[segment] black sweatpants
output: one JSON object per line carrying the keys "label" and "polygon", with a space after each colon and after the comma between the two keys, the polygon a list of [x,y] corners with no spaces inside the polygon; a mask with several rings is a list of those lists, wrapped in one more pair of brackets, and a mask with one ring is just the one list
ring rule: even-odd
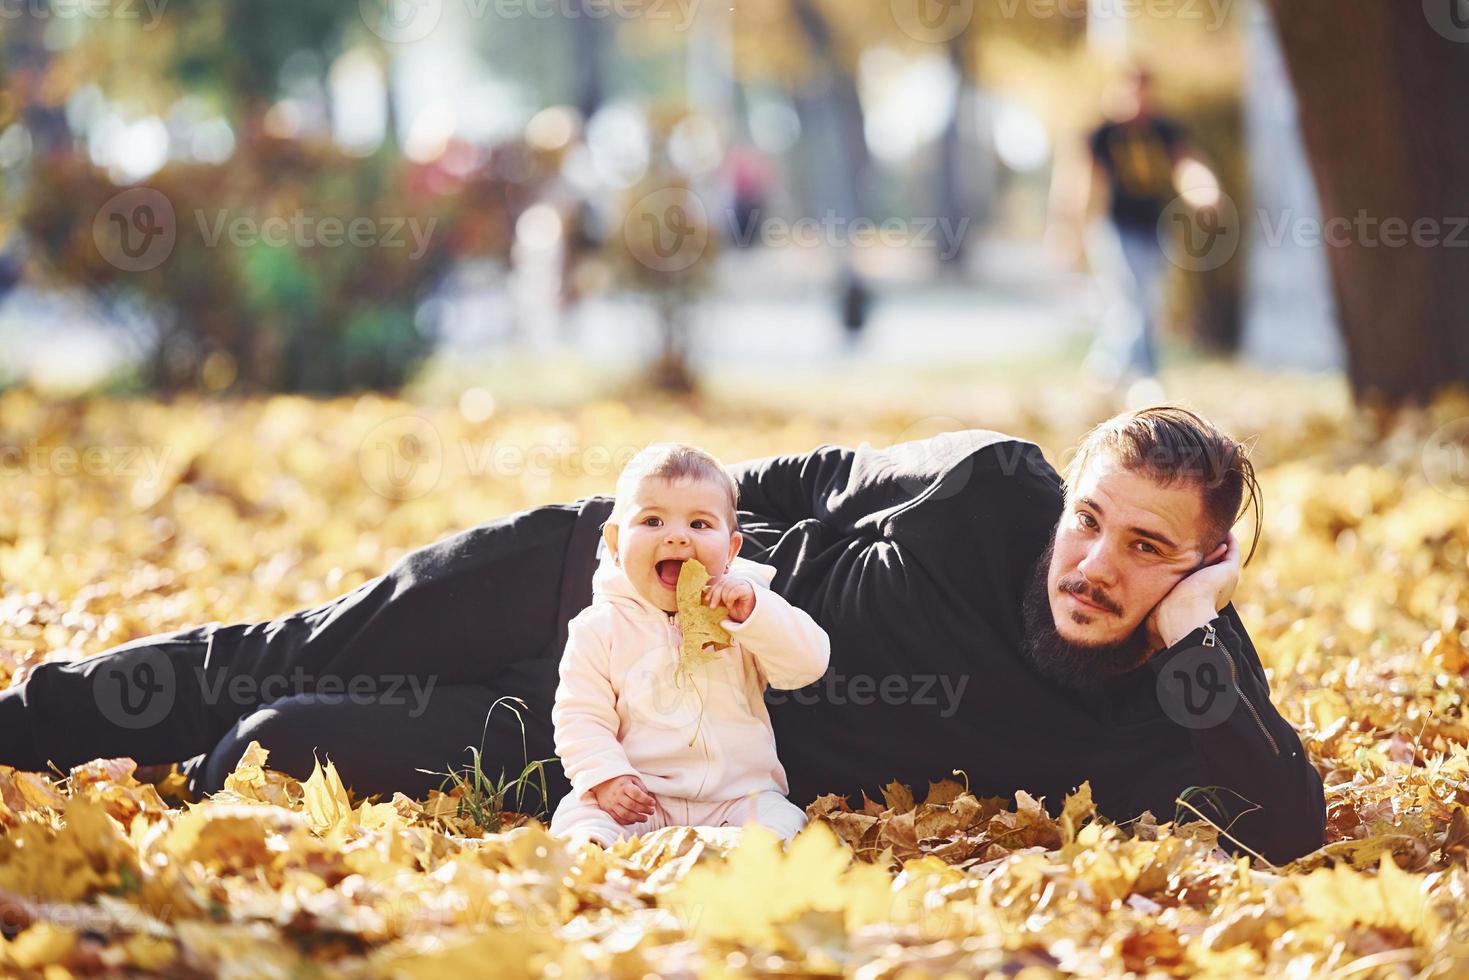
{"label": "black sweatpants", "polygon": [[443,771],[470,763],[469,747],[481,749],[488,774],[517,774],[528,760],[550,759],[550,808],[569,789],[554,755],[550,710],[568,621],[589,603],[600,526],[610,511],[610,498],[596,497],[523,511],[433,543],[405,556],[385,574],[334,600],[269,622],[231,625],[216,623],[143,638],[75,662],[41,664],[22,686],[0,692],[0,764],[39,771],[51,763],[63,769],[97,757],[131,756],[141,764],[183,762],[194,792],[216,792],[252,739],[270,750],[270,766],[302,779],[310,774],[316,752],[333,760],[344,781],[359,794],[403,792],[420,797],[443,780],[419,769]]}

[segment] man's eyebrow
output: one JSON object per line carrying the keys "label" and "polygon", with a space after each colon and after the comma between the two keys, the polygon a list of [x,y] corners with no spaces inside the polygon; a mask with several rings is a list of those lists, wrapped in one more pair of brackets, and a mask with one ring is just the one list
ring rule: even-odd
{"label": "man's eyebrow", "polygon": [[[1135,526],[1127,529],[1140,537],[1154,541],[1162,545],[1169,550],[1178,550],[1178,546],[1163,534],[1140,527]],[[1078,501],[1093,510],[1100,516],[1104,516],[1103,508],[1092,498],[1083,496]]]}

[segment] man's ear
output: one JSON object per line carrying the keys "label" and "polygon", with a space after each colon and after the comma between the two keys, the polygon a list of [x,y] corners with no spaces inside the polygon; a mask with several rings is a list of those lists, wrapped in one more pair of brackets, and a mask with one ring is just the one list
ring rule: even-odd
{"label": "man's ear", "polygon": [[620,566],[620,559],[617,548],[618,525],[610,521],[603,525],[603,537],[610,555],[612,556],[614,563]]}
{"label": "man's ear", "polygon": [[726,565],[729,566],[738,555],[743,543],[743,536],[739,531],[735,531],[731,536],[731,545],[729,554]]}

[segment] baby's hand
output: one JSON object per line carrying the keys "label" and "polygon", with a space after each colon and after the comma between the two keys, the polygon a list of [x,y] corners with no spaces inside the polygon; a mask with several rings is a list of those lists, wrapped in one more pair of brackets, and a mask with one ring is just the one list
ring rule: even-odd
{"label": "baby's hand", "polygon": [[753,613],[756,602],[755,587],[748,581],[739,577],[725,576],[711,583],[708,589],[708,604],[712,609],[724,605],[728,610],[730,619],[741,624]]}
{"label": "baby's hand", "polygon": [[629,825],[641,822],[651,817],[654,811],[655,800],[638,776],[622,775],[605,781],[591,788],[591,792],[599,808],[610,815],[622,825]]}

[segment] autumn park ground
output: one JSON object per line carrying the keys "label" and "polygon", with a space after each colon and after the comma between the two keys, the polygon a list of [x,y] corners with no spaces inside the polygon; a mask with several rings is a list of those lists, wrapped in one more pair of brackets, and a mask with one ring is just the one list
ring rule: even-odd
{"label": "autumn park ground", "polygon": [[[461,976],[955,974],[1449,976],[1469,973],[1469,724],[1463,694],[1469,651],[1469,476],[1438,448],[1469,426],[1469,398],[1388,419],[1356,410],[1338,380],[1187,366],[1165,377],[1169,392],[1251,443],[1264,488],[1263,536],[1235,600],[1268,669],[1275,698],[1324,778],[1329,810],[1328,845],[1286,868],[1224,853],[1211,827],[1173,827],[1173,812],[1118,828],[1076,794],[1056,822],[1033,799],[975,800],[955,781],[904,789],[876,771],[864,807],[818,802],[811,828],[786,851],[758,833],[664,831],[609,851],[574,850],[511,814],[494,833],[480,793],[370,801],[353,799],[329,766],[302,785],[248,755],[223,794],[202,802],[180,801],[177,778],[141,782],[129,763],[100,762],[48,779],[0,768],[0,971],[8,975]],[[325,401],[288,397],[221,402],[90,399],[49,403],[22,389],[0,395],[0,429],[8,442],[0,546],[0,686],[41,660],[78,658],[145,634],[202,622],[263,620],[347,592],[417,545],[519,508],[611,490],[617,459],[652,439],[687,439],[731,461],[831,444],[889,443],[970,425],[1035,439],[1058,466],[1086,426],[1122,407],[1115,396],[1062,376],[949,371],[896,382],[854,371],[802,386],[713,378],[702,396],[676,400],[621,390],[579,399],[577,374],[507,371],[468,391],[442,377],[404,401],[376,395]],[[383,469],[371,449],[383,439],[415,439],[415,467]]]}

